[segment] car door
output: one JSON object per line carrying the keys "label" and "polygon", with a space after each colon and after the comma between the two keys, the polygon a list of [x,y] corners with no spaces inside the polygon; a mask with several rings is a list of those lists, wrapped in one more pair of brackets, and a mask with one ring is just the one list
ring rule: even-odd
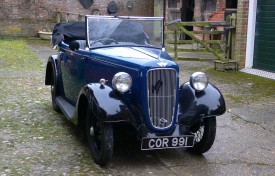
{"label": "car door", "polygon": [[80,51],[65,50],[64,53],[64,57],[62,57],[61,64],[61,68],[63,83],[65,96],[64,98],[69,102],[74,105],[75,105],[80,91],[84,84],[84,60],[82,55]]}

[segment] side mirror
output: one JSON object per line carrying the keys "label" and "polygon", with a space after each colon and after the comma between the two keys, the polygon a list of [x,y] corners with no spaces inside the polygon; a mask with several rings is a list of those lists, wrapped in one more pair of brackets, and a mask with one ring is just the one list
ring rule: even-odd
{"label": "side mirror", "polygon": [[76,51],[77,50],[80,48],[80,44],[76,41],[71,41],[69,45],[69,47],[72,51]]}

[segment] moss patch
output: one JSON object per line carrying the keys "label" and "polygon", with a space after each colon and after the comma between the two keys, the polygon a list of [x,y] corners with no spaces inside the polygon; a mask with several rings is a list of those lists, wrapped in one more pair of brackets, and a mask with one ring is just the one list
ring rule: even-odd
{"label": "moss patch", "polygon": [[27,70],[25,69],[36,70],[40,69],[44,66],[42,64],[37,58],[29,49],[22,40],[0,40],[0,49],[1,47],[0,56],[0,62],[2,69],[11,70]]}
{"label": "moss patch", "polygon": [[26,38],[21,39],[25,42],[26,42],[26,44],[36,45],[45,46],[50,46],[50,41],[48,40],[34,39]]}
{"label": "moss patch", "polygon": [[254,101],[263,100],[267,98],[270,99],[274,99],[275,97],[275,81],[270,79],[265,78],[253,75],[240,72],[223,72],[217,71],[213,69],[207,69],[206,72],[213,82],[219,84],[226,84],[229,86],[235,85],[236,86],[231,88],[237,90],[237,94],[230,94],[230,90],[225,92],[226,96],[231,99],[237,103],[244,102],[249,102]]}

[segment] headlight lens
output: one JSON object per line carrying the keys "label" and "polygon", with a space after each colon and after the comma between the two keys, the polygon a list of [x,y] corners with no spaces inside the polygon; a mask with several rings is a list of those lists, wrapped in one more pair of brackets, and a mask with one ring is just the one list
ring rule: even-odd
{"label": "headlight lens", "polygon": [[112,80],[112,82],[113,88],[122,93],[126,92],[127,91],[131,88],[132,84],[132,79],[130,75],[124,72],[120,72],[116,74],[115,74]]}
{"label": "headlight lens", "polygon": [[190,78],[190,83],[193,88],[198,91],[202,91],[203,90],[207,87],[208,83],[208,79],[205,73],[201,72],[196,72],[192,74]]}

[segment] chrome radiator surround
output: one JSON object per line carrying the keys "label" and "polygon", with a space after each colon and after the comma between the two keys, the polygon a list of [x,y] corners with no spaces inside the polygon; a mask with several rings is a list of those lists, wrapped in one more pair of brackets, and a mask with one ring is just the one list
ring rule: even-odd
{"label": "chrome radiator surround", "polygon": [[172,124],[175,111],[176,101],[177,76],[177,71],[174,69],[161,68],[159,69],[154,69],[148,70],[147,75],[147,89],[148,105],[148,109],[150,121],[153,126],[154,127],[160,129],[169,127]]}

